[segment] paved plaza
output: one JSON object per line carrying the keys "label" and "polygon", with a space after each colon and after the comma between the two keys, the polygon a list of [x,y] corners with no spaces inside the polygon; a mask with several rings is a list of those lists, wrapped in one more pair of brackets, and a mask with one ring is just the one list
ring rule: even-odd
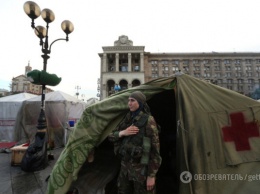
{"label": "paved plaza", "polygon": [[9,151],[0,153],[0,194],[45,194],[47,189],[47,184],[46,179],[49,175],[51,173],[52,169],[60,154],[63,149],[64,148],[60,148],[52,150],[52,154],[54,155],[54,160],[49,160],[48,165],[44,170],[32,172],[25,172],[22,170],[20,166],[12,166],[11,163],[12,154]]}

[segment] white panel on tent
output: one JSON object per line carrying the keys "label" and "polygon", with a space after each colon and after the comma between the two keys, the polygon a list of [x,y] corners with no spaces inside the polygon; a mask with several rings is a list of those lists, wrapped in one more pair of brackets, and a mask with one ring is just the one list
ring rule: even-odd
{"label": "white panel on tent", "polygon": [[37,96],[32,94],[26,93],[20,93],[18,94],[12,95],[0,98],[0,141],[11,141],[9,142],[15,141],[15,132],[14,128],[18,112],[19,112],[21,108],[24,101],[26,100]]}
{"label": "white panel on tent", "polygon": [[[81,116],[83,112],[86,107],[86,103],[68,94],[64,93],[60,91],[54,91],[56,92],[47,93],[45,96],[45,113],[47,121],[48,135],[49,141],[54,143],[55,147],[59,147],[64,146],[65,142],[65,131],[68,125],[68,121],[71,120],[77,121]],[[23,142],[28,140],[32,141],[35,135],[37,130],[36,126],[37,126],[38,119],[40,112],[41,100],[41,96],[37,96],[39,97],[32,98],[26,101],[23,106],[22,111],[21,117],[19,118],[19,122],[15,129],[16,129],[16,136],[18,140]]]}

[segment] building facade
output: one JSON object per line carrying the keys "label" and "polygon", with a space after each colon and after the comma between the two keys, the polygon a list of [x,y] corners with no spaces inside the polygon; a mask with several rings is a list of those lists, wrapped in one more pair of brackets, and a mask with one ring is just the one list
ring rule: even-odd
{"label": "building facade", "polygon": [[[28,63],[28,64],[25,68],[25,74],[23,74],[13,78],[12,80],[11,91],[12,94],[25,92],[34,94],[39,95],[42,93],[42,85],[39,85],[33,84],[28,80],[27,73],[31,71],[32,71],[32,66],[31,68],[30,63]],[[46,93],[50,92],[54,92],[53,91],[52,89],[46,87]]]}
{"label": "building facade", "polygon": [[8,95],[9,93],[9,91],[5,89],[0,89],[0,97],[3,97]]}
{"label": "building facade", "polygon": [[254,97],[254,93],[259,90],[260,84],[260,53],[254,52],[225,52],[193,53],[152,53],[144,51],[145,46],[133,46],[133,42],[126,36],[122,34],[112,47],[103,47],[103,53],[99,53],[101,64],[100,85],[98,89],[100,98],[101,100],[115,92],[114,90],[115,84],[120,84],[121,89],[125,89],[136,86],[160,77],[169,77],[180,71],[184,73],[226,88],[257,99],[260,97]]}
{"label": "building facade", "polygon": [[103,47],[103,53],[99,54],[101,61],[100,91],[100,100],[116,92],[114,88],[116,84],[120,85],[121,89],[125,89],[139,85],[145,82],[144,65],[144,46],[133,46],[133,42],[127,38],[129,37],[122,35],[124,36],[120,36],[118,40],[114,42],[114,46],[109,46]]}

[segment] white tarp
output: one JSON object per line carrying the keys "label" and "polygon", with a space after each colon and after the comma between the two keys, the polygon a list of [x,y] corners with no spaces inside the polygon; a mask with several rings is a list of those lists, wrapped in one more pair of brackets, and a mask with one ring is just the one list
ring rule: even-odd
{"label": "white tarp", "polygon": [[27,93],[20,93],[18,94],[12,95],[0,98],[0,141],[6,141],[11,142],[15,140],[14,134],[16,133],[14,131],[15,121],[18,113],[21,108],[24,101],[31,98],[36,97],[36,95]]}
{"label": "white tarp", "polygon": [[[54,143],[54,146],[57,147],[63,146],[66,142],[66,131],[68,127],[68,121],[73,120],[76,122],[80,117],[86,107],[86,103],[68,94],[64,93],[60,91],[54,91],[56,92],[47,93],[45,96],[45,113],[47,122],[48,132],[48,137],[50,142]],[[29,140],[31,141],[34,137],[37,130],[38,119],[40,112],[41,100],[41,96],[37,96],[39,97],[32,98],[24,102],[21,112],[21,117],[17,121],[15,129],[16,133],[16,137],[18,141],[24,142]]]}

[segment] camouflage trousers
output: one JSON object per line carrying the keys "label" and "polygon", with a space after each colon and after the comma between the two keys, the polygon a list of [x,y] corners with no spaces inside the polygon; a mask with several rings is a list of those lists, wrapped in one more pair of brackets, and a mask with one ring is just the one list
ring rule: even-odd
{"label": "camouflage trousers", "polygon": [[120,173],[118,179],[118,194],[155,194],[155,188],[151,191],[147,191],[146,186],[146,181],[142,182],[142,183],[137,181],[129,180],[128,175],[121,172]]}

